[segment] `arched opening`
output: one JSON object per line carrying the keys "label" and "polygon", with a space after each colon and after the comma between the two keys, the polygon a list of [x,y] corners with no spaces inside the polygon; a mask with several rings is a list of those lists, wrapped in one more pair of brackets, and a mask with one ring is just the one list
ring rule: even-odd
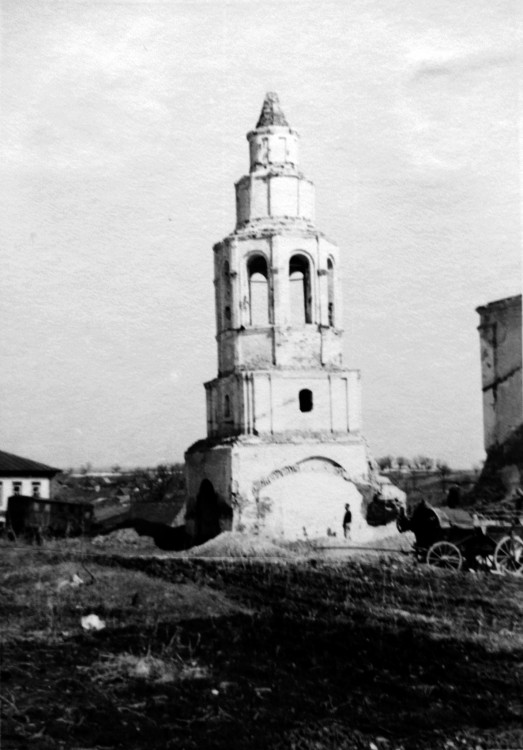
{"label": "arched opening", "polygon": [[[343,535],[342,525],[346,504],[350,504],[352,512],[352,525],[353,539],[365,538],[367,526],[362,517],[362,496],[356,487],[348,478],[341,467],[328,459],[317,457],[290,466],[282,467],[267,477],[259,491],[259,500],[263,513],[259,520],[260,529],[269,536],[291,540],[323,538],[334,533],[339,537]],[[322,499],[318,505],[318,498]]]}
{"label": "arched opening", "polygon": [[204,479],[201,483],[199,491],[196,500],[195,516],[196,526],[196,536],[195,540],[196,544],[201,544],[217,536],[220,532],[218,498],[212,484],[208,479]]}
{"label": "arched opening", "polygon": [[307,389],[302,389],[299,393],[299,407],[301,412],[308,412],[312,411],[313,407],[313,394],[311,390]]}
{"label": "arched opening", "polygon": [[250,325],[263,326],[269,325],[270,320],[269,311],[269,281],[267,261],[262,255],[255,255],[250,258],[247,265],[249,293],[250,317]]}
{"label": "arched opening", "polygon": [[290,290],[289,294],[290,302],[290,315],[291,325],[301,325],[312,323],[312,304],[311,281],[310,265],[308,259],[302,255],[295,255],[290,259],[289,268],[289,282]]}
{"label": "arched opening", "polygon": [[228,261],[224,261],[222,268],[222,279],[223,301],[223,308],[224,314],[223,319],[224,323],[223,327],[228,328],[230,324],[231,319],[230,296],[231,298],[230,277],[230,267]]}
{"label": "arched opening", "polygon": [[334,289],[334,266],[333,262],[329,257],[327,264],[328,290],[328,326],[335,326],[335,312]]}

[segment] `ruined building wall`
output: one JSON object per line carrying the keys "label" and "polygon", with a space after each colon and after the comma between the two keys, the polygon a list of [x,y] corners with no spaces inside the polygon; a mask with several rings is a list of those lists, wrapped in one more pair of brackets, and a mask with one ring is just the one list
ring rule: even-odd
{"label": "ruined building wall", "polygon": [[477,310],[480,316],[479,334],[480,338],[483,399],[484,443],[487,456],[481,475],[470,498],[487,504],[514,497],[515,490],[520,486],[523,473],[523,396],[522,373],[522,299],[520,295],[493,302]]}
{"label": "ruined building wall", "polygon": [[509,437],[523,422],[522,349],[522,299],[519,295],[490,303],[477,309],[480,316],[480,323],[479,327],[482,377],[484,432],[484,442],[487,452],[492,448],[505,442]]}

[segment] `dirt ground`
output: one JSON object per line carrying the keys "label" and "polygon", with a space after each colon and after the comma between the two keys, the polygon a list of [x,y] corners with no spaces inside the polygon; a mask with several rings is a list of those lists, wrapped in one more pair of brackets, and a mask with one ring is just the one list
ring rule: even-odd
{"label": "dirt ground", "polygon": [[[2,750],[124,750],[155,749],[284,750],[433,750],[523,748],[523,581],[489,574],[453,573],[430,570],[405,558],[322,560],[193,559],[177,555],[117,555],[114,550],[55,546],[19,549],[1,546],[0,603],[2,614]],[[82,628],[82,617],[96,614],[101,630]]]}

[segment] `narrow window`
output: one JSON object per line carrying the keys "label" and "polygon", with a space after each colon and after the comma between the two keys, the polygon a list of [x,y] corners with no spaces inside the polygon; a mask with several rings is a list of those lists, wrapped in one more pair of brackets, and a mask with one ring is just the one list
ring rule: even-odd
{"label": "narrow window", "polygon": [[260,160],[262,164],[267,164],[267,163],[269,159],[269,139],[267,138],[262,138],[261,152],[261,156]]}
{"label": "narrow window", "polygon": [[224,416],[226,419],[230,418],[231,414],[230,407],[230,399],[229,395],[226,394],[224,398]]}
{"label": "narrow window", "polygon": [[249,259],[247,268],[248,274],[250,315],[250,325],[257,326],[265,326],[269,325],[269,290],[267,261],[262,255],[255,255]]}
{"label": "narrow window", "polygon": [[332,260],[328,259],[327,265],[328,287],[328,322],[329,326],[335,326],[335,315],[334,292],[334,268]]}
{"label": "narrow window", "polygon": [[290,302],[290,317],[292,325],[302,325],[312,322],[311,274],[309,262],[305,256],[300,255],[296,255],[291,258],[289,266]]}
{"label": "narrow window", "polygon": [[299,406],[301,412],[308,412],[312,411],[313,407],[313,395],[311,390],[307,389],[302,389],[299,393]]}
{"label": "narrow window", "polygon": [[231,295],[230,280],[230,267],[228,261],[224,261],[222,266],[221,283],[221,296],[223,308],[222,323],[222,328],[229,328],[231,319],[230,299]]}
{"label": "narrow window", "polygon": [[287,147],[287,142],[285,137],[279,137],[272,142],[272,148],[270,147],[269,155],[271,163],[283,163],[286,161]]}

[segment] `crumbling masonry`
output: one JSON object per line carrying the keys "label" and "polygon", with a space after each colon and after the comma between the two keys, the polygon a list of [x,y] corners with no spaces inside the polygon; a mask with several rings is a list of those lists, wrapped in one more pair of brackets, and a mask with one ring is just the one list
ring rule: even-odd
{"label": "crumbling masonry", "polygon": [[479,333],[480,339],[483,406],[484,442],[487,459],[475,491],[477,498],[498,500],[510,496],[520,484],[523,473],[523,393],[522,370],[522,296],[518,295],[492,302],[477,309],[480,317]]}

